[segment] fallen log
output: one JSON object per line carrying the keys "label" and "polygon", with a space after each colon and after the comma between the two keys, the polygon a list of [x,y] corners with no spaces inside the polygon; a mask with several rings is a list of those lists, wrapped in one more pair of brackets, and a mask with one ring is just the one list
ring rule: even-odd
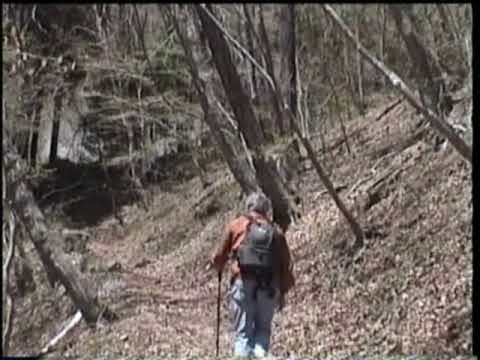
{"label": "fallen log", "polygon": [[372,159],[375,159],[383,157],[392,152],[399,153],[405,150],[414,145],[423,138],[427,130],[424,128],[405,138],[395,143],[386,145],[380,149],[373,152],[369,155]]}
{"label": "fallen log", "polygon": [[388,106],[387,107],[382,113],[375,118],[375,120],[376,122],[380,120],[390,112],[396,107],[404,100],[400,98],[401,99],[398,99],[392,104]]}
{"label": "fallen log", "polygon": [[94,326],[101,314],[101,307],[97,300],[92,284],[87,278],[82,276],[80,272],[61,249],[60,233],[52,231],[42,211],[37,204],[30,188],[24,177],[26,165],[8,136],[5,134],[3,140],[5,178],[8,190],[7,199],[9,206],[25,230],[35,249],[45,269],[50,284],[53,288],[57,282],[65,287],[67,293],[90,326]]}

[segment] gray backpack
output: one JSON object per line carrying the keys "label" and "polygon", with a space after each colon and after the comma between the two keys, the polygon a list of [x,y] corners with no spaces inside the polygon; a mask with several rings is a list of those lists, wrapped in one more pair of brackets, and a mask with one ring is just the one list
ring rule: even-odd
{"label": "gray backpack", "polygon": [[243,272],[254,274],[263,278],[267,277],[270,278],[273,273],[274,255],[274,250],[273,246],[274,242],[274,228],[271,223],[256,222],[253,218],[248,217],[250,221],[247,227],[245,237],[241,243],[236,253],[240,269]]}

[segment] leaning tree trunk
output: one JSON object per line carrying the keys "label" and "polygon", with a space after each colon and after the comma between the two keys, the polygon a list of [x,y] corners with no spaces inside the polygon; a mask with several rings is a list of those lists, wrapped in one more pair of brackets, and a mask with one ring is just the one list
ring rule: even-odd
{"label": "leaning tree trunk", "polygon": [[210,49],[217,69],[220,75],[225,91],[241,130],[250,149],[255,149],[261,146],[264,142],[260,125],[256,119],[254,112],[249,99],[243,89],[239,75],[234,65],[232,57],[227,44],[221,32],[216,26],[206,11],[211,12],[211,6],[206,10],[203,6],[195,5],[198,14],[206,36],[208,40]]}
{"label": "leaning tree trunk", "polygon": [[[412,91],[396,73],[386,67],[385,64],[376,59],[366,48],[359,44],[359,50],[366,60],[384,75],[395,88],[399,90],[409,103],[427,119],[435,131],[441,135],[446,137],[455,149],[466,159],[471,163],[472,161],[472,150],[461,137],[456,134],[452,127],[438,116],[435,111],[422,104]],[[330,5],[323,5],[326,12],[343,32],[350,41],[356,44],[355,38],[352,32],[333,9]]]}
{"label": "leaning tree trunk", "polygon": [[73,301],[75,305],[81,312],[87,323],[94,325],[101,314],[101,309],[94,294],[89,291],[92,287],[81,275],[59,248],[57,239],[60,235],[49,230],[47,222],[42,212],[36,203],[32,192],[28,186],[24,177],[26,166],[25,162],[20,156],[8,136],[4,133],[3,144],[5,177],[8,185],[7,197],[16,216],[23,225],[31,240],[47,273],[49,280],[52,284],[59,282],[65,287],[68,295]]}
{"label": "leaning tree trunk", "polygon": [[[243,6],[243,11],[247,22],[245,32],[246,30],[246,36],[247,40],[248,50],[253,57],[255,52],[252,32],[256,30],[250,25],[253,21],[251,19],[250,14],[248,8],[248,4],[244,3]],[[255,66],[249,62],[250,66],[250,71],[249,78],[251,90],[251,98],[252,100],[256,98],[258,93],[257,87],[256,72]],[[255,8],[253,5],[253,17],[255,17]]]}
{"label": "leaning tree trunk", "polygon": [[411,5],[388,5],[397,28],[402,38],[405,43],[410,57],[416,70],[415,76],[421,96],[426,98],[422,101],[424,105],[440,115],[446,106],[445,98],[441,98],[441,94],[443,94],[446,88],[442,68],[435,57],[423,42],[418,31],[421,31],[413,13]]}
{"label": "leaning tree trunk", "polygon": [[248,147],[253,152],[252,156],[258,182],[265,194],[271,199],[274,210],[274,219],[285,231],[291,223],[293,215],[293,209],[288,199],[288,195],[286,191],[278,180],[278,175],[275,169],[269,165],[262,152],[261,147],[264,141],[261,135],[260,128],[256,118],[250,101],[241,84],[239,75],[233,63],[227,43],[222,32],[213,20],[212,6],[205,7],[201,5],[195,5],[195,8],[202,24],[203,30],[207,38],[212,55],[226,93],[234,113],[240,129],[244,136]]}
{"label": "leaning tree trunk", "polygon": [[[279,18],[280,24],[280,46],[282,55],[280,79],[281,79],[281,92],[283,99],[289,99],[286,101],[291,109],[295,115],[296,113],[296,86],[295,51],[295,20],[294,16],[295,12],[294,4],[284,4],[280,10],[280,14]],[[284,115],[284,119],[287,120],[292,121],[291,117]]]}
{"label": "leaning tree trunk", "polygon": [[179,23],[176,16],[174,7],[171,5],[167,7],[167,15],[172,23],[179,38],[187,59],[194,85],[200,98],[200,102],[204,115],[204,119],[215,139],[233,175],[241,187],[243,192],[247,194],[254,191],[258,188],[253,172],[248,166],[247,162],[240,159],[227,141],[222,131],[222,127],[216,119],[210,102],[207,95],[206,85],[200,77],[198,67],[195,61],[191,46],[191,43],[184,32],[180,27]]}
{"label": "leaning tree trunk", "polygon": [[335,188],[330,179],[321,165],[316,156],[313,148],[308,140],[301,132],[297,124],[292,120],[293,129],[301,141],[306,150],[311,161],[319,177],[337,206],[345,217],[349,224],[355,237],[355,242],[352,248],[355,251],[361,248],[364,243],[364,234],[360,225],[337,194]]}
{"label": "leaning tree trunk", "polygon": [[264,54],[265,62],[268,74],[272,78],[274,90],[271,86],[267,85],[270,98],[276,121],[277,128],[280,136],[283,136],[285,132],[284,125],[284,117],[281,104],[282,103],[281,98],[277,97],[277,92],[281,96],[277,79],[275,73],[271,46],[266,29],[264,21],[263,10],[262,4],[260,4],[259,17],[259,29],[260,37],[262,40],[263,46],[265,49]]}

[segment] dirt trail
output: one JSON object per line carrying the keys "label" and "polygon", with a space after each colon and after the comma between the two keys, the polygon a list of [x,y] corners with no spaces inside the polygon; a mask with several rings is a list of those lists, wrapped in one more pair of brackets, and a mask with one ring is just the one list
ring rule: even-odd
{"label": "dirt trail", "polygon": [[[289,231],[288,239],[294,257],[297,286],[288,299],[287,308],[274,319],[273,352],[278,355],[299,354],[322,356],[346,356],[355,354],[403,354],[465,354],[471,351],[471,214],[471,176],[469,166],[450,148],[436,153],[430,143],[421,140],[400,152],[387,146],[399,142],[415,133],[418,120],[414,111],[402,103],[378,120],[379,116],[396,98],[379,100],[380,105],[365,116],[347,123],[352,154],[348,155],[344,146],[336,147],[332,155],[319,153],[319,158],[331,172],[332,181],[337,186],[342,185],[339,194],[359,219],[367,234],[366,247],[353,259],[343,249],[354,240],[340,213],[312,170],[307,170],[302,179],[304,215]],[[125,209],[126,226],[123,230],[109,222],[97,228],[88,248],[108,270],[99,275],[100,299],[120,315],[119,321],[90,330],[84,324],[74,330],[59,350],[65,355],[81,354],[117,356],[138,355],[143,357],[170,354],[181,356],[213,356],[215,349],[217,275],[203,271],[207,257],[222,233],[224,223],[236,215],[234,183],[216,193],[222,205],[219,211],[205,219],[196,219],[191,205],[201,189],[199,180],[193,179],[170,192],[159,192],[148,212],[134,208]],[[227,303],[223,301],[221,354],[231,354]],[[333,144],[342,137],[340,130],[328,134],[327,144]],[[217,169],[214,178],[224,178],[227,173],[225,169]],[[222,291],[225,297],[228,283],[224,280]]]}

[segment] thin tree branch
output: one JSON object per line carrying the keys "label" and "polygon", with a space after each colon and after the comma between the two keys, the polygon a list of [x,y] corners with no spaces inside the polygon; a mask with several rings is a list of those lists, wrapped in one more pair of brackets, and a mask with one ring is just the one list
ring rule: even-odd
{"label": "thin tree branch", "polygon": [[255,25],[253,22],[252,18],[248,9],[248,5],[247,3],[243,3],[244,14],[242,14],[237,8],[236,11],[238,15],[239,16],[244,17],[251,29],[251,32],[261,52],[264,57],[266,56],[266,52],[263,46],[259,36],[255,30]]}
{"label": "thin tree branch", "polygon": [[[5,356],[9,354],[9,346],[12,329],[13,319],[14,301],[10,294],[9,282],[10,278],[10,272],[14,257],[15,241],[15,217],[12,211],[8,211],[7,214],[8,219],[3,225],[3,245],[7,250],[6,258],[2,268],[2,285],[3,297],[5,297],[5,302],[2,298],[2,307],[6,307],[1,310],[6,312],[5,315],[4,320],[2,320],[2,355]],[[5,195],[2,200],[6,200]]]}
{"label": "thin tree branch", "polygon": [[252,158],[246,142],[244,137],[238,126],[235,122],[233,118],[223,106],[217,97],[216,102],[216,103],[222,113],[225,115],[229,122],[235,130],[237,132],[237,136],[239,136],[246,155],[247,159],[252,170],[254,170],[254,167]]}
{"label": "thin tree branch", "polygon": [[212,20],[213,22],[222,33],[225,37],[228,40],[244,55],[246,56],[251,63],[255,65],[255,66],[262,74],[265,77],[272,89],[275,89],[274,82],[270,76],[265,70],[250,54],[238,41],[234,39],[207,8],[203,3],[199,5]]}
{"label": "thin tree branch", "polygon": [[[430,109],[422,105],[421,103],[400,77],[394,72],[388,68],[387,68],[385,64],[378,60],[367,50],[360,44],[358,44],[358,49],[365,58],[377,69],[383,73],[394,87],[400,91],[414,108],[424,115],[435,130],[447,138],[458,152],[471,163],[472,161],[472,149],[455,133],[450,125],[445,122]],[[330,5],[322,5],[325,11],[335,22],[351,42],[356,43],[355,37],[351,31],[333,9]]]}
{"label": "thin tree branch", "polygon": [[51,340],[44,346],[39,354],[37,354],[37,357],[39,357],[46,354],[50,352],[55,345],[70,331],[78,324],[79,324],[82,318],[82,313],[79,309],[72,318],[62,330]]}

